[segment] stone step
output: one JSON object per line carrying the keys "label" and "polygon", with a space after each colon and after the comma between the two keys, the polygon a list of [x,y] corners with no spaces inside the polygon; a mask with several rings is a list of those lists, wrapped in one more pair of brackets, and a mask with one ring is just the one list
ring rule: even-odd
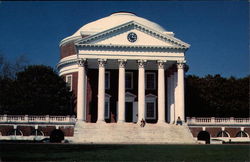
{"label": "stone step", "polygon": [[74,136],[72,139],[72,142],[79,143],[129,143],[133,144],[140,143],[196,143],[191,134],[191,133],[186,125],[180,126],[169,124],[146,124],[146,126],[142,128],[138,124],[130,123],[89,123],[77,122],[75,127]]}

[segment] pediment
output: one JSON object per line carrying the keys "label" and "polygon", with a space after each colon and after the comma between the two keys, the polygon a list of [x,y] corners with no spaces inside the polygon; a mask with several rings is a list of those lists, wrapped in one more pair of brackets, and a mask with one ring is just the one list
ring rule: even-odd
{"label": "pediment", "polygon": [[[77,41],[75,44],[80,46],[85,45],[107,46],[112,46],[145,47],[162,47],[167,48],[165,47],[174,48],[182,48],[186,49],[190,46],[186,43],[170,35],[155,31],[154,30],[137,23],[137,22],[132,21],[128,23],[126,23],[121,25],[107,30],[88,37],[82,39]],[[138,36],[135,42],[130,42],[128,39],[128,34],[132,32],[134,33]]]}
{"label": "pediment", "polygon": [[137,97],[137,96],[129,92],[126,92],[125,95],[126,98],[133,98],[133,99]]}

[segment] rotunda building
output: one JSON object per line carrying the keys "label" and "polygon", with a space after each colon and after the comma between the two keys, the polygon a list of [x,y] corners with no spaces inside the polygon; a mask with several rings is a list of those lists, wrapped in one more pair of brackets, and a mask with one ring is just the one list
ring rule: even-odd
{"label": "rotunda building", "polygon": [[141,123],[142,120],[148,123],[161,123],[170,124],[185,120],[184,109],[185,111],[184,98],[184,76],[185,54],[190,45],[174,37],[174,33],[166,30],[158,24],[129,12],[116,12],[111,15],[89,23],[83,26],[72,35],[64,39],[60,43],[60,60],[57,66],[60,76],[64,76],[65,80],[75,96],[75,106],[74,111],[79,121],[95,123]]}

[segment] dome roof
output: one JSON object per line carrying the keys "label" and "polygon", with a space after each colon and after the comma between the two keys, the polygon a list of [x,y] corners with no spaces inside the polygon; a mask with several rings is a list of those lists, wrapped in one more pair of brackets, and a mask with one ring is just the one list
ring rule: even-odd
{"label": "dome roof", "polygon": [[153,29],[159,32],[166,32],[166,30],[164,28],[157,24],[144,18],[139,17],[134,14],[130,12],[118,12],[111,14],[111,15],[97,20],[89,23],[83,26],[76,32],[71,36],[64,39],[64,40],[79,37],[82,35],[80,34],[88,35],[92,35],[109,29],[128,22],[133,21]]}

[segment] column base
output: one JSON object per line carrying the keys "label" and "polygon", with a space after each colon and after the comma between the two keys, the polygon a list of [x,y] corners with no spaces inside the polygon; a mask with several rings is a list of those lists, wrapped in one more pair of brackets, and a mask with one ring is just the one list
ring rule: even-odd
{"label": "column base", "polygon": [[99,120],[95,123],[100,124],[105,124],[107,123],[103,120]]}
{"label": "column base", "polygon": [[126,123],[125,120],[118,120],[117,123]]}
{"label": "column base", "polygon": [[165,121],[157,121],[156,125],[157,124],[167,124],[167,122]]}

